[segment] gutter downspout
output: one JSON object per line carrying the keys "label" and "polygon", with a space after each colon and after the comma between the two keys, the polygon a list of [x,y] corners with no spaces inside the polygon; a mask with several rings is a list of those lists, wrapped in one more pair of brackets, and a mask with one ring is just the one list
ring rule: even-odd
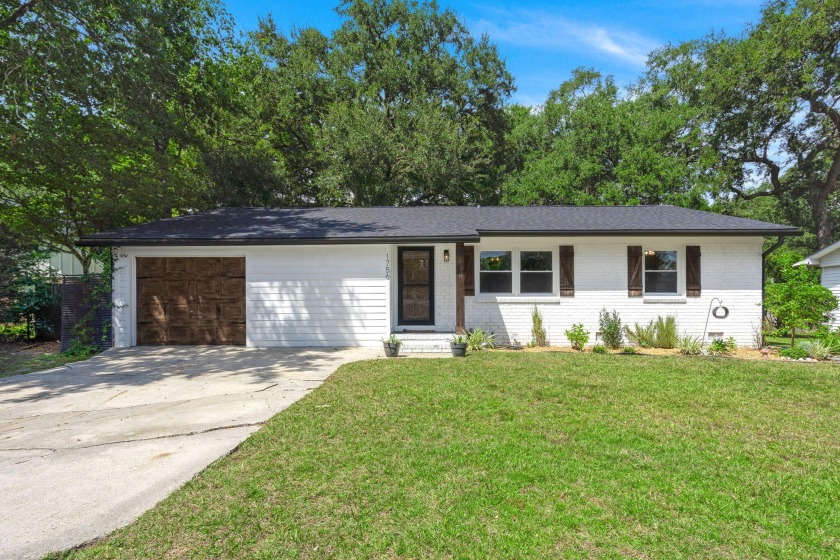
{"label": "gutter downspout", "polygon": [[[765,298],[766,272],[766,258],[771,254],[781,247],[786,239],[786,236],[779,236],[775,242],[762,253],[762,286],[761,319],[762,323],[759,327],[759,329],[763,329],[763,323],[765,316],[765,308],[764,304]],[[762,335],[762,348],[764,340],[762,333]]]}

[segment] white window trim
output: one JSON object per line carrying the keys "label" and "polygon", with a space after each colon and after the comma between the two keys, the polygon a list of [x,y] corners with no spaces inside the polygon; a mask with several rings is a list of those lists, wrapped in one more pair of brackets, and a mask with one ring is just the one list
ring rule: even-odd
{"label": "white window trim", "polygon": [[[475,297],[489,301],[499,298],[519,298],[533,300],[541,298],[556,298],[559,293],[559,247],[528,247],[524,248],[516,247],[483,247],[476,245],[476,255],[474,271],[474,280],[476,288],[476,293]],[[521,252],[550,252],[552,256],[552,291],[539,293],[521,292]],[[481,292],[481,270],[480,266],[481,252],[495,252],[497,251],[510,251],[511,255],[512,292]]]}
{"label": "white window trim", "polygon": [[[643,297],[652,300],[659,299],[666,300],[670,298],[674,298],[678,299],[684,297],[685,293],[685,246],[661,245],[643,246],[642,255],[642,271]],[[646,280],[645,253],[648,251],[674,251],[677,255],[677,267],[675,273],[677,276],[677,292],[647,292]]]}

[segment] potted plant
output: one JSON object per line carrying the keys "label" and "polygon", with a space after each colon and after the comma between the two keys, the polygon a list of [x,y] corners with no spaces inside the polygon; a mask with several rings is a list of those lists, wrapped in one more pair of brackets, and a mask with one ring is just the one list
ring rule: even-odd
{"label": "potted plant", "polygon": [[450,343],[451,352],[454,357],[464,357],[467,352],[467,345],[468,343],[466,337],[463,335],[455,335]]}
{"label": "potted plant", "polygon": [[384,350],[386,357],[397,357],[399,353],[400,347],[402,345],[402,341],[397,338],[395,334],[391,334],[391,336],[387,339],[383,339],[383,344]]}

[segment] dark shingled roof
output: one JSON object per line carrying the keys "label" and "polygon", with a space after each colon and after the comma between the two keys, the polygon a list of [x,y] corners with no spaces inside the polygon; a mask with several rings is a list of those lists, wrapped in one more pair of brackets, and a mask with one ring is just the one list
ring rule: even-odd
{"label": "dark shingled roof", "polygon": [[319,208],[293,209],[227,208],[137,225],[84,237],[80,241],[80,245],[208,245],[358,243],[459,241],[476,242],[483,236],[515,235],[750,235],[757,236],[800,235],[794,227],[670,206],[627,206],[571,207],[567,206],[491,207],[436,206],[431,207]]}

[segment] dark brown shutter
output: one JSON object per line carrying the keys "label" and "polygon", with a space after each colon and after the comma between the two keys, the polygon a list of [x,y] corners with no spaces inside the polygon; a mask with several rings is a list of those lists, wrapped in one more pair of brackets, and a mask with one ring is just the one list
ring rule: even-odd
{"label": "dark brown shutter", "polygon": [[643,294],[643,282],[642,278],[643,270],[643,255],[641,246],[628,246],[628,297],[641,297]]}
{"label": "dark brown shutter", "polygon": [[574,246],[559,246],[559,274],[560,290],[559,295],[566,297],[574,296],[575,289],[574,280]]}
{"label": "dark brown shutter", "polygon": [[466,246],[465,244],[464,249],[465,273],[465,296],[475,296],[475,274],[474,269],[475,265],[474,252],[474,246]]}
{"label": "dark brown shutter", "polygon": [[701,297],[701,255],[700,246],[686,246],[686,293],[687,297]]}

